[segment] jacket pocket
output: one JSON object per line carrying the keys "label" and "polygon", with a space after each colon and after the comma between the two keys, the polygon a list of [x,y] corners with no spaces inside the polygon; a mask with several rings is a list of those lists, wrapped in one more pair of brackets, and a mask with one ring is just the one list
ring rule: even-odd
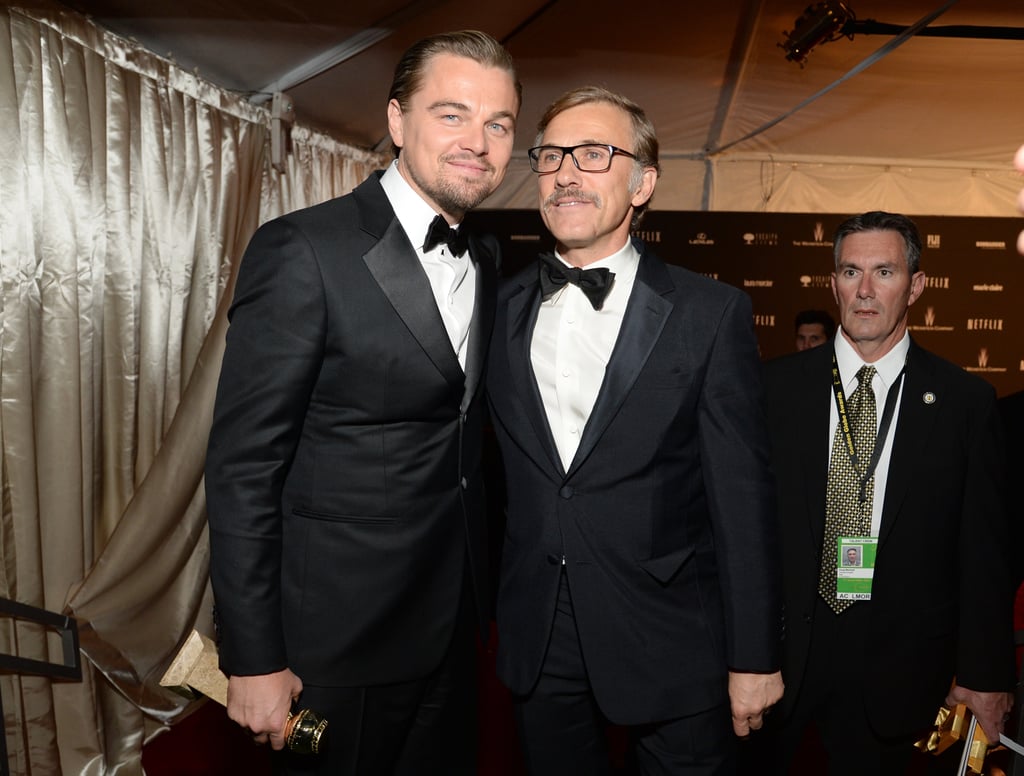
{"label": "jacket pocket", "polygon": [[667,554],[638,562],[639,566],[662,585],[666,585],[670,582],[693,555],[696,550],[691,546],[678,549]]}

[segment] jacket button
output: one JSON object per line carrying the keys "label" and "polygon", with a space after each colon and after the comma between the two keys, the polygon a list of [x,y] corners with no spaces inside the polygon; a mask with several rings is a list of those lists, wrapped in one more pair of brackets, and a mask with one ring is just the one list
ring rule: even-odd
{"label": "jacket button", "polygon": [[467,479],[464,477],[462,478],[461,479],[461,486],[464,490],[468,488],[468,483]]}
{"label": "jacket button", "polygon": [[574,489],[570,486],[567,485],[562,487],[559,491],[560,497],[564,499],[568,499],[572,498],[574,494]]}

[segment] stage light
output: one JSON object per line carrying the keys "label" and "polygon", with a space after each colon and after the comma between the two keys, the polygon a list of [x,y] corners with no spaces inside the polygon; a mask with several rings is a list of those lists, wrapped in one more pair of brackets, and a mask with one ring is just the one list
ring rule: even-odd
{"label": "stage light", "polygon": [[851,9],[843,3],[826,1],[807,7],[802,15],[795,20],[793,32],[784,32],[785,40],[777,45],[785,50],[787,60],[798,62],[802,68],[810,51],[817,45],[833,41],[845,36],[852,39],[852,32],[844,33],[844,27],[855,22],[855,15]]}

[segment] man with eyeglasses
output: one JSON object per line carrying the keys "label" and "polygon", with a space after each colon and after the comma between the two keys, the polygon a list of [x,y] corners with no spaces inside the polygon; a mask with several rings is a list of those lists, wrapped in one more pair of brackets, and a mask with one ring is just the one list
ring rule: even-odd
{"label": "man with eyeglasses", "polygon": [[508,503],[498,605],[498,674],[511,690],[530,775],[577,773],[598,776],[611,772],[604,729],[609,722],[629,729],[632,755],[641,774],[735,774],[735,740],[761,726],[763,714],[783,693],[778,659],[781,634],[780,583],[773,487],[760,400],[760,370],[749,298],[737,290],[662,261],[630,235],[650,201],[659,173],[657,137],[642,108],[623,97],[598,87],[582,87],[560,97],[543,115],[530,160],[537,177],[542,218],[555,238],[556,252],[510,281],[499,294],[488,379],[492,416],[506,472]]}

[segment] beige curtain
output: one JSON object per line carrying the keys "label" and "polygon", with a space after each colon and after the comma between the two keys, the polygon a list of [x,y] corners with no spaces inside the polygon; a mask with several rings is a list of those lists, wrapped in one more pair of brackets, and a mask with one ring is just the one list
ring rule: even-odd
{"label": "beige curtain", "polygon": [[[280,213],[346,192],[385,160],[300,128],[293,129],[286,174],[276,173],[268,163],[268,114],[60,8],[5,8],[0,15],[0,448],[0,597],[75,616],[80,628],[84,669],[80,684],[19,675],[0,676],[11,774],[140,774],[144,739],[182,713],[186,701],[157,685],[161,675],[192,626],[210,633],[206,530],[201,475],[234,269],[257,223]],[[51,636],[21,620],[0,619],[0,652],[60,662],[60,647]]]}

